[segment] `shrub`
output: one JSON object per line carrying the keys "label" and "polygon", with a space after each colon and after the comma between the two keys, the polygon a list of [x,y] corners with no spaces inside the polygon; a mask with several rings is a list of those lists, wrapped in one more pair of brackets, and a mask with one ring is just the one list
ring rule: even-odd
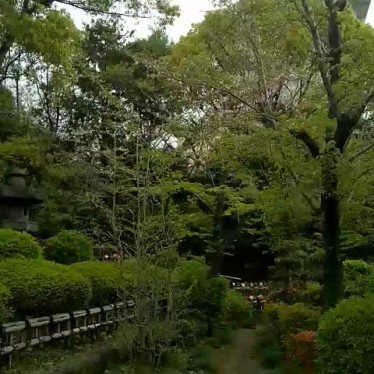
{"label": "shrub", "polygon": [[0,262],[0,280],[10,291],[12,297],[11,304],[19,315],[46,315],[61,312],[66,312],[82,308],[87,306],[91,295],[91,287],[89,281],[76,271],[66,266],[57,264],[51,262],[39,260],[11,259]]}
{"label": "shrub", "polygon": [[8,289],[2,284],[0,284],[0,323],[2,323],[6,321],[6,317],[7,318],[9,313],[8,304],[10,297],[10,293]]}
{"label": "shrub", "polygon": [[300,365],[304,367],[313,368],[315,357],[315,348],[316,338],[315,340],[316,332],[314,331],[303,331],[294,335],[292,341],[290,345],[290,351],[293,347],[293,351],[291,351],[291,355],[289,355],[292,363]]}
{"label": "shrub", "polygon": [[188,304],[186,307],[190,312],[192,318],[196,318],[206,322],[207,329],[207,333],[210,337],[213,332],[213,326],[216,321],[224,318],[224,312],[225,300],[227,289],[227,283],[225,279],[221,278],[209,278],[209,268],[199,259],[181,261],[174,274],[174,280],[181,289],[185,291]]}
{"label": "shrub", "polygon": [[93,244],[90,238],[79,232],[71,230],[62,231],[55,236],[46,241],[46,259],[63,264],[70,264],[85,261],[93,260]]}
{"label": "shrub", "polygon": [[320,316],[320,309],[300,303],[290,305],[282,303],[274,303],[268,305],[265,309],[265,314],[268,323],[272,328],[274,333],[277,332],[282,338],[293,335],[304,330],[316,330],[318,325],[318,320]]}
{"label": "shrub", "polygon": [[261,362],[264,367],[268,369],[273,369],[279,366],[279,365],[282,361],[282,351],[280,346],[276,344],[273,345],[265,346],[262,352]]}
{"label": "shrub", "polygon": [[317,330],[318,322],[320,315],[320,309],[309,305],[298,303],[290,305],[282,303],[270,303],[265,309],[264,313],[265,315],[266,325],[262,339],[265,337],[269,342],[266,346],[280,345],[288,360],[294,364],[303,364],[312,365],[314,354],[314,345],[307,340],[312,336],[313,332]]}
{"label": "shrub", "polygon": [[321,313],[320,309],[311,307],[301,303],[290,305],[285,305],[279,309],[279,328],[281,335],[288,335],[297,333],[304,330],[317,330],[318,325],[318,321]]}
{"label": "shrub", "polygon": [[232,322],[235,327],[240,326],[244,323],[248,323],[248,321],[250,314],[249,303],[244,300],[242,296],[235,291],[230,289],[226,292],[225,298],[224,311],[226,320]]}
{"label": "shrub", "polygon": [[94,306],[102,306],[114,302],[118,297],[118,293],[119,289],[123,289],[125,291],[131,292],[135,279],[135,274],[134,272],[133,263],[129,261],[124,261],[120,270],[119,265],[113,263],[109,263],[94,261],[89,262],[83,262],[70,265],[69,267],[77,271],[90,281],[92,289],[92,297],[91,304]]}
{"label": "shrub", "polygon": [[35,238],[30,235],[26,233],[22,233],[11,229],[0,229],[0,258],[4,259],[5,258],[23,257],[25,258],[36,259],[41,258],[42,254],[42,250]]}
{"label": "shrub", "polygon": [[369,264],[362,260],[348,260],[344,262],[344,278],[345,290],[346,296],[363,296],[367,293],[374,292],[374,266]]}
{"label": "shrub", "polygon": [[317,361],[320,369],[319,373],[324,374],[346,373],[355,374],[368,374],[374,372],[374,346],[373,342],[374,330],[374,295],[369,295],[364,298],[354,297],[340,302],[335,308],[330,310],[322,316],[317,333],[317,342],[318,356]]}
{"label": "shrub", "polygon": [[213,374],[217,372],[217,368],[214,364],[214,351],[211,347],[207,346],[197,346],[188,351],[188,361],[187,365],[188,365],[186,372],[189,373],[202,373]]}
{"label": "shrub", "polygon": [[307,282],[301,293],[302,298],[302,302],[309,304],[315,305],[319,305],[321,304],[322,296],[322,287],[319,283],[315,282]]}

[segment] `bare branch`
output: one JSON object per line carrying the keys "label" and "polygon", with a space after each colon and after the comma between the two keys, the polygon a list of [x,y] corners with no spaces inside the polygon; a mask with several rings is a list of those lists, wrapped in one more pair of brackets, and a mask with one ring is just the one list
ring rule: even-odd
{"label": "bare branch", "polygon": [[220,87],[201,82],[197,82],[187,81],[183,79],[174,76],[164,71],[160,71],[160,73],[180,83],[186,84],[192,86],[205,88],[214,90],[228,95],[237,100],[237,101],[253,110],[261,119],[273,125],[277,122],[276,118],[265,113],[261,111],[253,105],[235,93],[230,90],[226,87],[220,84],[219,83]]}

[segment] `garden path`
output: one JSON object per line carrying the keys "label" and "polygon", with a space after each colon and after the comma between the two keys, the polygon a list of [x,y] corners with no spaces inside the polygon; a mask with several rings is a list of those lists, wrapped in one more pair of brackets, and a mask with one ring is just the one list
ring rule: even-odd
{"label": "garden path", "polygon": [[266,374],[270,372],[261,368],[260,362],[255,357],[254,353],[256,338],[256,331],[253,329],[241,329],[236,332],[232,344],[226,346],[221,349],[216,351],[215,358],[218,368],[218,374]]}

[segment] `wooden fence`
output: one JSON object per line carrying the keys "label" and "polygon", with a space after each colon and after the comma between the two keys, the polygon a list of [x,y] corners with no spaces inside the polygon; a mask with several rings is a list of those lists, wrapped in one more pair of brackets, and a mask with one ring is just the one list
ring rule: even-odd
{"label": "wooden fence", "polygon": [[130,320],[134,318],[134,313],[135,303],[132,299],[125,302],[119,302],[114,304],[67,313],[57,314],[49,316],[36,318],[29,318],[23,321],[11,322],[1,325],[0,346],[0,353],[2,364],[11,367],[14,355],[25,350],[30,350],[38,346],[44,346],[49,343],[63,339],[68,339],[75,336],[85,336],[90,335],[96,337],[101,332],[116,328],[119,324]]}

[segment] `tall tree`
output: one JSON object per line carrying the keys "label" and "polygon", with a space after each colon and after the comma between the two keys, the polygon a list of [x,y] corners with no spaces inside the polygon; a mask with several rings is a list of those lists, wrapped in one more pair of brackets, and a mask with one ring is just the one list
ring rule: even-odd
{"label": "tall tree", "polygon": [[[205,116],[220,129],[210,143],[211,148],[230,144],[221,139],[231,139],[226,166],[231,173],[241,169],[256,177],[254,170],[247,169],[247,163],[262,155],[262,183],[257,188],[280,193],[288,191],[290,198],[304,209],[303,219],[315,221],[314,230],[317,234],[321,229],[324,239],[324,286],[326,307],[332,307],[342,297],[343,285],[340,243],[341,242],[342,208],[349,210],[343,185],[357,188],[359,179],[372,176],[371,167],[362,170],[355,183],[347,171],[353,171],[365,156],[373,151],[371,136],[357,135],[370,133],[371,121],[363,120],[364,112],[369,113],[372,97],[372,69],[370,58],[374,37],[372,29],[356,20],[350,8],[339,2],[327,1],[323,2],[300,0],[275,2],[271,0],[260,2],[243,0],[211,14],[175,47],[170,61],[175,79],[184,83],[192,94],[193,103],[199,102]],[[279,195],[274,195],[273,203],[280,207]],[[240,161],[232,165],[235,158]]]}

